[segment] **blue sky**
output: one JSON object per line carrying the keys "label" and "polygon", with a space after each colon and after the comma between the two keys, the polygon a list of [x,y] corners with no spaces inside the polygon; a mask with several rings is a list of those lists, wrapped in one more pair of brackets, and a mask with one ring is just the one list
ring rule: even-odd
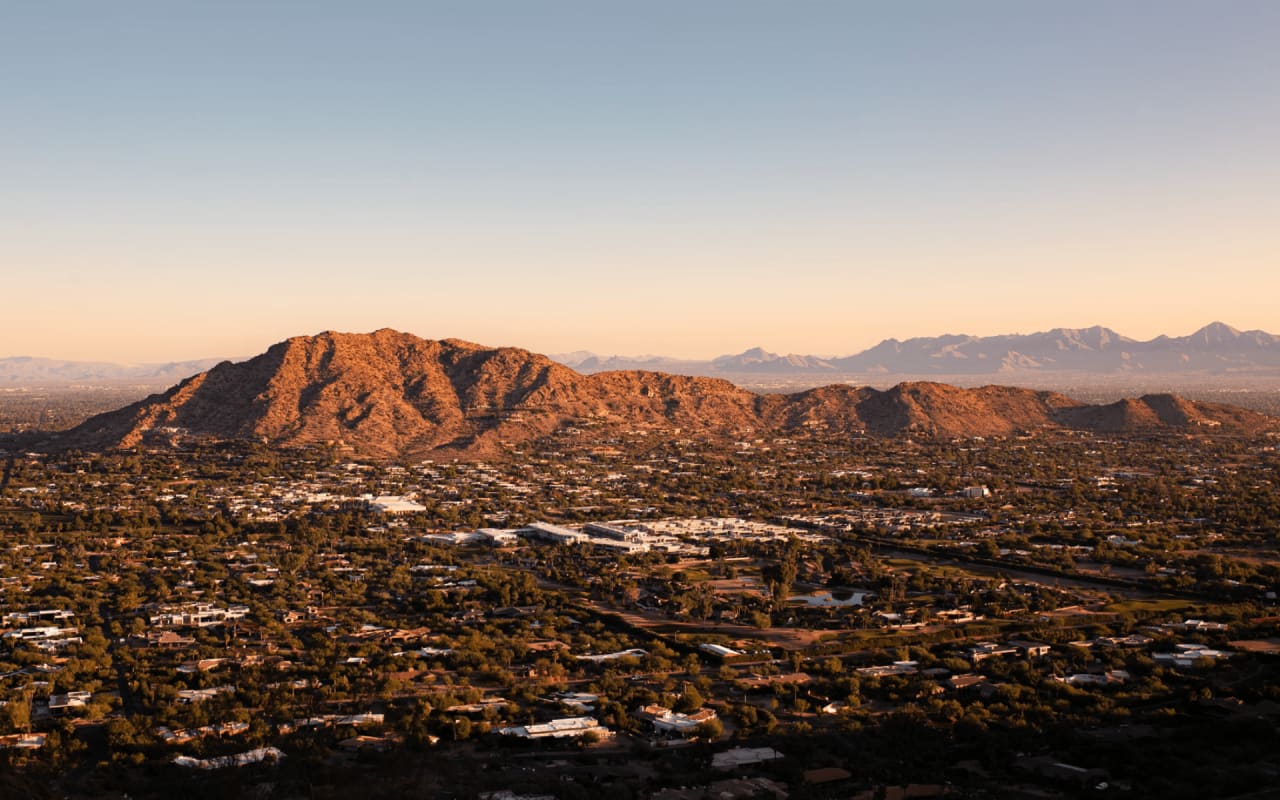
{"label": "blue sky", "polygon": [[290,334],[386,328],[536,349],[711,356],[759,344],[779,351],[848,354],[890,336],[1001,333],[1103,323],[1131,336],[1186,333],[1215,318],[1246,328],[1280,329],[1280,147],[1280,5],[1273,2],[688,2],[65,2],[0,2],[0,257],[9,303],[0,320],[0,354],[143,360],[251,354]]}

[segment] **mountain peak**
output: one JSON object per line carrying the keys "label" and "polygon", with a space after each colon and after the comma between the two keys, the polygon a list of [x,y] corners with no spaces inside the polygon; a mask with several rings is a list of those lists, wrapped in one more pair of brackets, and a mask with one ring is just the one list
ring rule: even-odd
{"label": "mountain peak", "polygon": [[765,372],[771,373],[800,372],[830,372],[834,367],[825,359],[813,356],[807,356],[794,354],[782,355],[767,351],[760,347],[755,347],[736,355],[719,356],[710,363],[713,371],[758,373]]}
{"label": "mountain peak", "polygon": [[1216,321],[1210,323],[1193,333],[1190,338],[1203,343],[1216,344],[1232,341],[1240,336],[1241,332],[1233,327],[1222,322]]}
{"label": "mountain peak", "polygon": [[1071,349],[1087,349],[1100,351],[1118,343],[1127,343],[1133,341],[1109,328],[1099,325],[1095,325],[1087,328],[1056,328],[1048,332],[1044,336],[1057,339],[1065,347]]}

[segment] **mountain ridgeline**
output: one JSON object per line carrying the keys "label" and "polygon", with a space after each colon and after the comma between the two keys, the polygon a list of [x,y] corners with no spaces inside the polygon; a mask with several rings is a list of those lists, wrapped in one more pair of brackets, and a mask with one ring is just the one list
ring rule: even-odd
{"label": "mountain ridgeline", "polygon": [[631,368],[653,369],[713,376],[775,375],[796,377],[845,376],[995,376],[1005,380],[1049,374],[1086,374],[1094,376],[1199,375],[1280,376],[1280,336],[1260,331],[1240,331],[1216,321],[1189,335],[1177,337],[1163,335],[1147,341],[1136,340],[1101,326],[1080,329],[1062,328],[1036,333],[989,336],[951,335],[886,340],[857,354],[839,357],[771,353],[757,347],[735,355],[726,355],[707,361],[687,361],[651,356],[632,359],[616,356],[606,358],[583,352],[562,355],[558,360],[583,372]]}
{"label": "mountain ridgeline", "polygon": [[127,385],[164,386],[215,366],[221,359],[204,359],[174,362],[145,364],[122,364],[107,362],[70,361],[25,356],[0,358],[0,389],[11,387],[46,387],[76,385]]}
{"label": "mountain ridgeline", "polygon": [[[1074,384],[1082,375],[1094,378],[1159,376],[1189,378],[1280,378],[1280,336],[1260,331],[1240,331],[1216,321],[1187,336],[1159,336],[1146,342],[1130,338],[1104,327],[1058,328],[1038,333],[989,336],[950,335],[886,340],[857,354],[839,357],[773,353],[759,347],[707,360],[678,359],[659,355],[601,356],[584,350],[549,357],[584,374],[635,369],[725,378],[748,384],[770,377],[790,379],[809,384],[860,378],[882,384],[885,377],[900,380],[946,378],[957,379],[990,376],[1003,382],[1058,376]],[[125,385],[162,387],[215,366],[222,358],[154,364],[126,364],[27,357],[0,357],[0,388]]]}
{"label": "mountain ridgeline", "polygon": [[993,436],[1052,428],[1123,432],[1165,428],[1254,432],[1275,427],[1276,419],[1225,405],[1194,403],[1172,395],[1156,395],[1095,407],[1056,393],[999,386],[966,389],[935,383],[903,383],[885,391],[836,384],[793,394],[755,394],[720,379],[635,370],[584,375],[546,357],[516,348],[490,348],[457,340],[431,341],[387,329],[369,334],[326,333],[283,341],[255,358],[239,363],[225,362],[128,407],[92,418],[46,443],[54,448],[107,449],[160,443],[185,435],[259,440],[286,447],[328,443],[348,446],[360,455],[387,458],[434,454],[487,455],[542,437],[566,425],[589,423],[593,431],[645,428],[668,433],[742,435],[815,429],[850,435]]}

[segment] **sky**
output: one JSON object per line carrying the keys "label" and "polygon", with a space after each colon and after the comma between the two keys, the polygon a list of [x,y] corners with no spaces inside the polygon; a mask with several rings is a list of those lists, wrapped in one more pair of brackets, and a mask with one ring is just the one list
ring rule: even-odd
{"label": "sky", "polygon": [[1211,321],[1280,332],[1280,4],[1271,0],[965,0],[648,0],[397,2],[0,0],[0,354],[143,362],[252,355],[291,335],[386,328],[554,353],[567,351],[709,357],[759,345],[775,351],[845,356],[889,337],[1012,333],[1103,324],[1133,338],[1187,334]]}

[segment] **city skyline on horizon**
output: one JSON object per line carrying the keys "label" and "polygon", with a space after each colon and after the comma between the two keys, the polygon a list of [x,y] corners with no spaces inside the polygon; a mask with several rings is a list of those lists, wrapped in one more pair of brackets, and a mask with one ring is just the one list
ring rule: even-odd
{"label": "city skyline on horizon", "polygon": [[707,359],[759,346],[778,353],[851,355],[884,340],[951,334],[986,336],[1102,325],[1134,339],[1185,335],[1216,319],[1243,330],[1280,330],[1273,299],[1280,294],[1280,99],[1271,76],[1280,73],[1280,5],[1247,0],[1222,8],[1188,0],[1031,6],[1006,0],[902,6],[818,3],[798,9],[765,2],[655,3],[629,9],[563,0],[537,5],[497,0],[477,6],[386,1],[359,10],[329,2],[186,6],[129,0],[114,4],[21,5],[8,10],[0,39],[0,99],[9,115],[0,138],[0,261],[5,267],[0,355],[144,363],[252,355],[289,336],[383,328],[534,350]]}

